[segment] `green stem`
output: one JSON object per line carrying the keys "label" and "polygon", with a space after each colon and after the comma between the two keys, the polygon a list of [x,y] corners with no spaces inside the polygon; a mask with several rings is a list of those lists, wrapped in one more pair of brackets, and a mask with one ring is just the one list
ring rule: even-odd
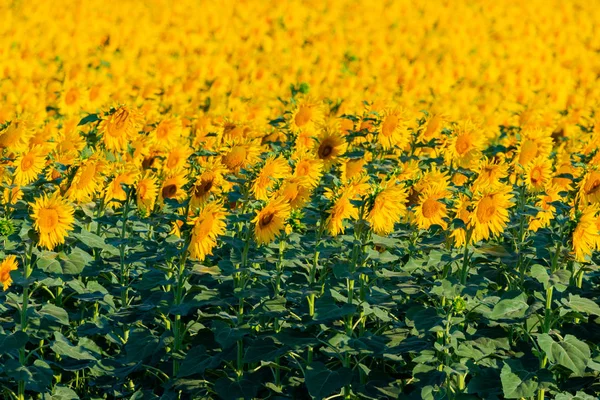
{"label": "green stem", "polygon": [[125,242],[127,222],[130,205],[131,195],[132,191],[130,188],[127,193],[126,203],[125,203],[123,212],[121,232],[120,236],[121,242],[119,250],[120,254],[120,274],[121,296],[121,307],[125,307],[127,305],[128,301],[127,278],[128,280],[127,271],[125,264],[125,252],[126,246]]}
{"label": "green stem", "polygon": [[[28,322],[28,315],[27,315],[30,291],[29,290],[29,284],[28,280],[32,272],[33,246],[34,248],[33,241],[30,241],[29,248],[24,265],[24,279],[25,281],[23,289],[21,310],[20,317],[21,331],[25,332],[27,330]],[[19,349],[19,361],[21,366],[25,367],[27,357],[25,345]],[[18,400],[24,400],[25,390],[25,381],[21,379],[18,383]]]}
{"label": "green stem", "polygon": [[470,227],[467,231],[466,236],[464,247],[463,257],[463,261],[461,271],[460,280],[462,285],[465,285],[468,277],[469,271],[469,250],[468,246],[469,246],[472,235],[472,230]]}

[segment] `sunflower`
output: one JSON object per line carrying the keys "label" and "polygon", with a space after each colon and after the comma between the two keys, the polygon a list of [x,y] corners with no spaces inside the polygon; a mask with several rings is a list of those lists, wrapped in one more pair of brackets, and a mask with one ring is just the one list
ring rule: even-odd
{"label": "sunflower", "polygon": [[285,198],[281,197],[270,200],[264,208],[260,210],[252,221],[255,225],[255,237],[258,244],[267,244],[274,240],[281,230],[284,229],[286,220],[289,218],[290,212],[290,206]]}
{"label": "sunflower", "polygon": [[342,181],[345,182],[349,181],[355,178],[360,176],[363,172],[363,168],[365,164],[366,160],[363,158],[359,158],[357,159],[350,159],[343,163],[340,168],[341,176]]}
{"label": "sunflower", "polygon": [[65,195],[68,199],[77,203],[91,200],[96,193],[103,185],[102,173],[104,169],[104,162],[101,161],[94,158],[95,159],[90,159],[79,166],[71,183]]}
{"label": "sunflower", "polygon": [[552,176],[552,162],[548,159],[544,157],[538,157],[530,162],[525,168],[525,183],[528,189],[534,192],[538,192],[543,191],[546,186],[550,181]]}
{"label": "sunflower", "polygon": [[495,160],[484,157],[479,163],[477,173],[477,177],[473,183],[473,191],[483,191],[503,184],[502,182],[508,175],[508,165],[500,160]]}
{"label": "sunflower", "polygon": [[292,209],[298,209],[303,207],[309,199],[311,194],[311,188],[304,185],[305,181],[299,178],[293,177],[292,178],[285,180],[277,192],[276,196],[285,198],[288,202]]}
{"label": "sunflower", "polygon": [[434,139],[438,138],[448,119],[444,114],[433,112],[429,112],[426,118],[423,129],[420,132],[417,140],[421,143],[427,143]]}
{"label": "sunflower", "polygon": [[304,156],[299,159],[296,163],[294,170],[293,177],[296,178],[301,179],[305,185],[311,188],[316,188],[319,184],[322,175],[322,171],[323,165],[322,161],[314,159]]}
{"label": "sunflower", "polygon": [[354,205],[350,201],[352,195],[344,191],[335,201],[332,207],[329,211],[329,215],[326,221],[326,226],[327,230],[332,236],[336,236],[341,233],[344,233],[344,226],[343,224],[344,220],[351,219],[355,220],[358,219],[358,211]]}
{"label": "sunflower", "polygon": [[0,264],[0,284],[2,284],[4,292],[11,286],[12,282],[11,275],[10,277],[10,272],[18,269],[18,264],[16,260],[16,256],[12,255],[8,255]]}
{"label": "sunflower", "polygon": [[180,120],[176,118],[162,120],[156,127],[154,131],[150,134],[149,139],[156,149],[165,151],[174,148],[180,144],[183,133]]}
{"label": "sunflower", "polygon": [[45,157],[42,153],[41,147],[36,146],[25,153],[21,154],[15,161],[14,183],[19,186],[23,186],[33,182],[42,171],[45,164]]}
{"label": "sunflower", "polygon": [[159,194],[159,203],[163,205],[164,199],[174,199],[180,202],[184,200],[187,196],[186,191],[182,188],[187,184],[187,180],[184,174],[175,174],[168,177],[163,181]]}
{"label": "sunflower", "polygon": [[[471,203],[469,198],[463,194],[459,194],[458,198],[455,203],[454,208],[454,219],[462,220],[462,221],[466,227],[469,223],[471,212],[469,211],[469,207]],[[458,247],[462,247],[466,243],[467,235],[467,231],[463,228],[460,227],[453,230],[450,236],[454,241],[454,246]]]}
{"label": "sunflower", "polygon": [[228,151],[227,150],[221,158],[222,164],[226,166],[231,172],[239,172],[241,168],[245,168],[259,160],[260,152],[260,147],[258,143],[254,141],[249,141],[230,145]]}
{"label": "sunflower", "polygon": [[442,227],[442,229],[446,229],[447,225],[446,221],[444,220],[447,216],[447,212],[446,205],[441,200],[446,198],[449,194],[445,187],[439,186],[429,186],[420,194],[419,203],[415,209],[415,215],[417,224],[420,229],[429,229],[431,225],[438,225]]}
{"label": "sunflower", "polygon": [[185,146],[179,146],[171,149],[167,155],[165,162],[164,160],[163,168],[167,173],[172,174],[179,172],[187,168],[189,165],[188,159],[193,152],[189,147]]}
{"label": "sunflower", "polygon": [[528,229],[534,232],[540,229],[548,226],[554,217],[556,209],[551,203],[563,200],[559,193],[562,190],[557,186],[552,186],[545,189],[545,193],[538,196],[538,200],[535,205],[540,209],[537,213],[535,217],[530,217],[529,222]]}
{"label": "sunflower", "polygon": [[142,116],[138,111],[126,106],[120,106],[104,119],[100,122],[99,130],[103,135],[103,142],[106,148],[110,151],[122,152],[127,149],[128,143],[139,130],[142,124]]}
{"label": "sunflower", "polygon": [[105,192],[104,200],[108,207],[113,207],[119,204],[118,201],[127,201],[127,194],[123,188],[122,185],[132,186],[135,182],[137,173],[134,171],[125,171],[117,174],[107,186]]}
{"label": "sunflower", "polygon": [[579,195],[580,199],[584,202],[584,205],[590,204],[595,204],[600,202],[600,170],[590,170],[584,177],[580,184],[579,191]]}
{"label": "sunflower", "polygon": [[57,191],[51,196],[44,195],[36,199],[34,203],[29,203],[32,207],[32,212],[31,216],[34,221],[33,226],[39,234],[39,245],[51,250],[55,248],[58,244],[64,243],[69,231],[73,230],[74,216],[74,209]]}
{"label": "sunflower", "polygon": [[600,237],[597,222],[598,207],[594,205],[595,206],[589,206],[582,210],[581,216],[579,217],[577,225],[572,234],[572,243],[576,261],[581,262],[585,261],[586,256],[590,256],[594,250],[598,249],[600,242]]}
{"label": "sunflower", "polygon": [[346,152],[347,146],[345,138],[338,133],[328,128],[327,127],[319,137],[317,142],[315,145],[315,151],[317,158],[321,160],[324,164],[324,168],[328,169]]}
{"label": "sunflower", "polygon": [[146,213],[150,213],[154,209],[154,205],[158,194],[158,184],[157,180],[151,173],[147,172],[138,182],[136,188],[136,201],[138,209]]}
{"label": "sunflower", "polygon": [[377,194],[370,209],[366,219],[371,225],[374,232],[379,235],[387,235],[393,231],[395,223],[399,222],[406,208],[405,204],[407,199],[407,194],[406,189],[391,181],[384,185],[384,189]]}
{"label": "sunflower", "polygon": [[387,150],[396,146],[400,148],[404,148],[411,138],[406,126],[406,119],[404,115],[404,111],[399,109],[386,109],[383,113],[380,125],[379,124],[378,131],[377,140],[384,150]]}
{"label": "sunflower", "polygon": [[552,141],[551,132],[548,130],[537,128],[527,128],[521,131],[522,136],[517,149],[517,156],[516,161],[520,166],[525,166],[538,157],[548,157],[552,150]]}
{"label": "sunflower", "polygon": [[254,181],[252,187],[252,191],[254,194],[256,199],[261,200],[266,200],[268,197],[268,193],[276,182],[276,180],[288,177],[291,173],[291,170],[287,160],[281,156],[276,157],[272,156],[267,159],[263,167]]}
{"label": "sunflower", "polygon": [[229,182],[224,179],[224,175],[227,171],[225,167],[220,163],[218,159],[214,159],[207,162],[201,162],[203,171],[196,177],[195,182],[191,189],[190,202],[190,207],[193,209],[198,208],[208,201],[211,195],[216,196],[220,195],[221,193],[230,189],[231,185]]}
{"label": "sunflower", "polygon": [[217,238],[225,233],[226,227],[226,220],[227,214],[221,203],[212,202],[206,205],[197,217],[193,218],[190,222],[193,226],[191,240],[189,247],[190,258],[199,261],[203,261],[207,255],[212,255],[212,250],[217,244]]}
{"label": "sunflower", "polygon": [[297,132],[302,129],[303,130],[312,128],[322,122],[324,115],[321,104],[310,99],[307,98],[300,101],[292,113],[289,123],[292,131]]}
{"label": "sunflower", "polygon": [[506,225],[509,219],[508,209],[513,205],[512,200],[511,187],[506,185],[494,189],[482,192],[477,194],[473,201],[473,211],[470,215],[468,227],[473,230],[473,243],[486,239],[486,240],[491,236],[496,236],[503,232]]}
{"label": "sunflower", "polygon": [[447,141],[445,148],[445,160],[447,165],[453,165],[458,167],[469,168],[479,159],[480,153],[483,146],[483,138],[477,127],[471,121],[466,121],[456,129],[452,136]]}

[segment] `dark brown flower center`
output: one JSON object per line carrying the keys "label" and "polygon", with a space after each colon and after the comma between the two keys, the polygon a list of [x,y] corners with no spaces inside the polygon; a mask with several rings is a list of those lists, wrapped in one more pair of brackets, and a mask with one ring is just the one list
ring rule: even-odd
{"label": "dark brown flower center", "polygon": [[171,184],[164,187],[163,186],[162,193],[163,198],[173,198],[175,195],[177,191],[177,187],[175,184]]}

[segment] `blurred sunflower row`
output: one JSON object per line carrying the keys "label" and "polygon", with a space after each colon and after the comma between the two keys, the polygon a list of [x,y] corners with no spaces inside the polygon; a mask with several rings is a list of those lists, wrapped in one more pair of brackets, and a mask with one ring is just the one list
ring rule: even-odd
{"label": "blurred sunflower row", "polygon": [[[593,1],[386,1],[222,1],[212,2],[152,0],[119,2],[62,0],[58,1],[6,1],[0,7],[0,173],[3,236],[11,233],[18,210],[26,209],[39,248],[50,251],[70,246],[69,235],[85,222],[76,220],[83,210],[93,210],[94,218],[126,215],[131,208],[141,219],[163,214],[174,215],[170,234],[187,240],[189,259],[211,265],[214,250],[227,245],[223,238],[249,232],[245,240],[262,246],[295,234],[332,240],[350,229],[356,234],[397,237],[401,232],[419,232],[419,241],[441,233],[444,248],[477,247],[488,241],[518,247],[529,237],[559,228],[558,213],[569,221],[562,230],[573,261],[586,263],[600,247],[600,84],[600,35],[596,34],[600,13]],[[10,291],[11,271],[18,270],[18,260],[7,252],[0,267],[2,289]],[[302,216],[317,209],[321,218],[317,227],[304,225]]]}

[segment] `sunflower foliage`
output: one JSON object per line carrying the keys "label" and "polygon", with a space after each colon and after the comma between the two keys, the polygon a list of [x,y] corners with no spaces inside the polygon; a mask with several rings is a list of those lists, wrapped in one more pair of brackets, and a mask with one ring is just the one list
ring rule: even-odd
{"label": "sunflower foliage", "polygon": [[600,240],[600,37],[595,30],[600,14],[593,1],[469,2],[272,1],[176,2],[157,0],[111,2],[58,0],[0,3],[0,257],[0,397],[4,399],[264,399],[269,398],[360,399],[595,399],[600,397],[600,278],[598,271]]}

